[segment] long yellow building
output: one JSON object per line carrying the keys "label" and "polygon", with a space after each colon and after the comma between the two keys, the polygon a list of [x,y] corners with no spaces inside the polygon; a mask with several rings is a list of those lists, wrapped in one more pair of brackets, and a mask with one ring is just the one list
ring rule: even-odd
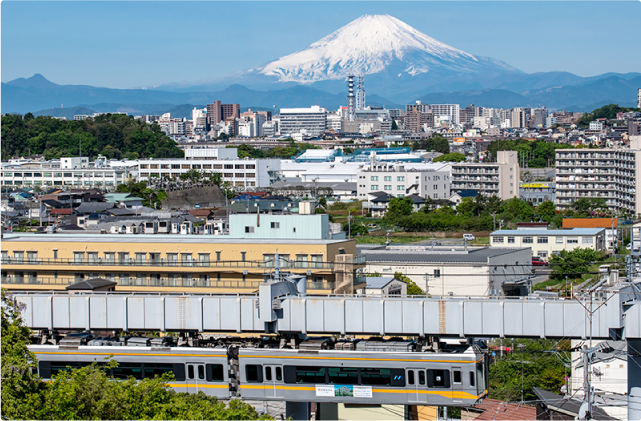
{"label": "long yellow building", "polygon": [[241,239],[199,235],[27,234],[4,234],[1,247],[2,286],[9,289],[24,290],[62,289],[78,281],[100,277],[117,283],[116,289],[122,291],[252,292],[274,271],[277,253],[279,257],[279,267],[283,270],[308,277],[308,289],[309,293],[351,292],[366,280],[356,275],[356,270],[364,266],[362,259],[355,257],[355,240]]}

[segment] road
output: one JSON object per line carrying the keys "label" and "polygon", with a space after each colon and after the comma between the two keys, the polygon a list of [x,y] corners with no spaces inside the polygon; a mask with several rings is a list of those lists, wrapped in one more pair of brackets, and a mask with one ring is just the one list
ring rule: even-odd
{"label": "road", "polygon": [[533,271],[534,275],[532,279],[532,286],[533,286],[541,282],[544,282],[548,280],[551,272],[551,269],[547,266],[535,266],[537,267],[533,267]]}

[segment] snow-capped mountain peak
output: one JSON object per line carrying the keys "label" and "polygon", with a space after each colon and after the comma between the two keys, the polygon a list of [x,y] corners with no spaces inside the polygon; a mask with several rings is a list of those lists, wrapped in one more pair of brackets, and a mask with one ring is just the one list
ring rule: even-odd
{"label": "snow-capped mountain peak", "polygon": [[256,70],[263,75],[276,76],[281,82],[290,81],[302,83],[311,83],[323,80],[344,78],[347,74],[372,74],[387,70],[412,76],[436,70],[444,70],[460,73],[475,73],[482,69],[487,71],[487,66],[496,67],[503,71],[517,70],[501,62],[486,60],[447,45],[426,35],[407,24],[389,15],[364,15],[302,50],[280,58]]}

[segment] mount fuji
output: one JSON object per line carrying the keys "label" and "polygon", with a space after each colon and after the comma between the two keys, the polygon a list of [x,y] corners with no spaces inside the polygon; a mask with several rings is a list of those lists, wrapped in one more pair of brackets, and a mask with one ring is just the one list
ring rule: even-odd
{"label": "mount fuji", "polygon": [[500,61],[484,57],[478,57],[447,45],[424,34],[405,23],[389,15],[364,15],[302,50],[271,62],[255,71],[264,75],[277,77],[280,82],[311,83],[326,80],[343,79],[350,74],[372,75],[383,72],[396,74],[398,78],[425,74],[478,75],[498,74],[507,72],[522,73],[518,70]]}

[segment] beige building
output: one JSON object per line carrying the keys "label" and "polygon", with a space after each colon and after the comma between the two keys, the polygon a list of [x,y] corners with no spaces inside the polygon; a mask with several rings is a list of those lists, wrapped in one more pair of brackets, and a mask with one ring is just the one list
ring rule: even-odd
{"label": "beige building", "polygon": [[280,270],[308,277],[308,292],[326,293],[337,290],[353,292],[355,285],[364,290],[365,279],[356,276],[356,270],[363,267],[363,258],[355,258],[355,240],[232,239],[219,236],[165,235],[9,234],[4,236],[1,247],[2,271],[2,287],[21,290],[60,289],[79,281],[99,277],[117,282],[117,290],[128,291],[255,292],[262,281],[274,273],[277,253]]}
{"label": "beige building", "polygon": [[452,191],[463,190],[474,190],[481,194],[488,196],[495,195],[504,200],[519,196],[520,174],[519,175],[518,154],[516,151],[498,151],[497,162],[479,163],[467,163],[463,162],[452,165],[451,187]]}

